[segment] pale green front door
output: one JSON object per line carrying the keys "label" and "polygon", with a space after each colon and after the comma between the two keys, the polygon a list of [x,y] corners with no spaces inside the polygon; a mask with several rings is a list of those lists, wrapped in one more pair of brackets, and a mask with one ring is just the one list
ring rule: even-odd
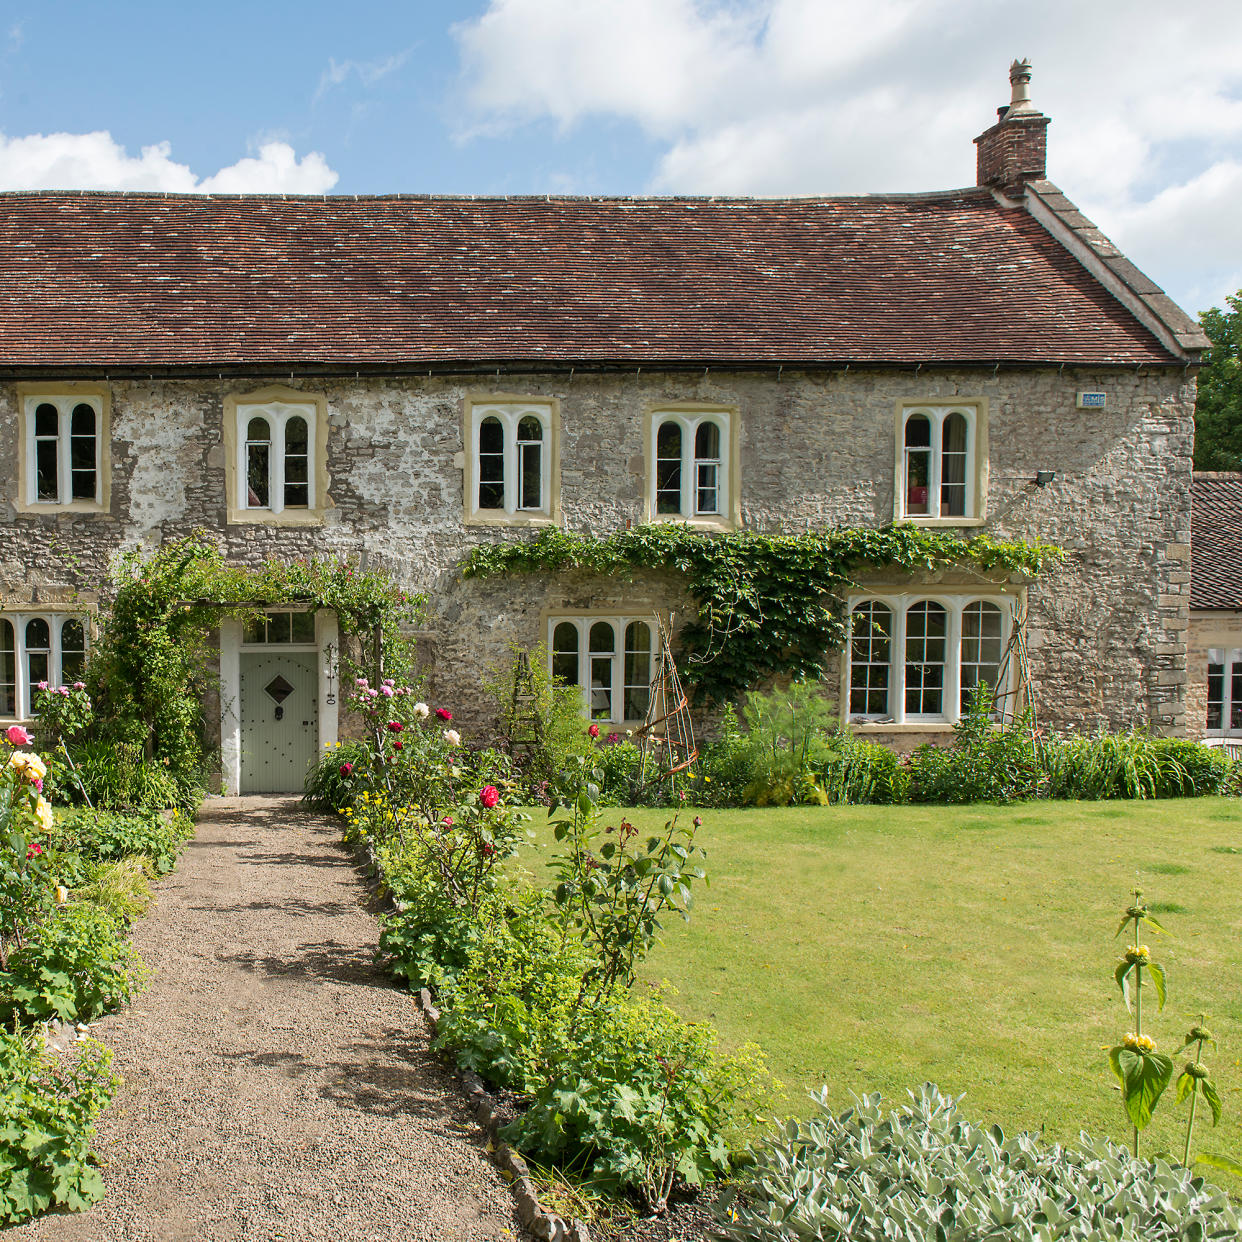
{"label": "pale green front door", "polygon": [[316,652],[269,651],[240,653],[240,727],[241,757],[240,788],[242,793],[278,793],[301,792],[310,762],[316,755],[318,740],[318,673]]}

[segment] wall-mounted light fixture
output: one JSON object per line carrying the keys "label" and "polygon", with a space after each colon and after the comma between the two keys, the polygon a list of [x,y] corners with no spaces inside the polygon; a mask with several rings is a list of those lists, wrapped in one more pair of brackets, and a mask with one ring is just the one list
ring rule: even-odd
{"label": "wall-mounted light fixture", "polygon": [[1046,487],[1056,479],[1056,472],[1049,470],[1037,470],[1034,481],[1038,487]]}

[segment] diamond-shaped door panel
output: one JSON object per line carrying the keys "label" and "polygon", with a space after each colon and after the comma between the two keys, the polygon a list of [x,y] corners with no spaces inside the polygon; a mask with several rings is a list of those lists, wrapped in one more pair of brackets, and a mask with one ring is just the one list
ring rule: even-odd
{"label": "diamond-shaped door panel", "polygon": [[282,704],[285,699],[293,692],[294,688],[283,676],[279,674],[264,687],[264,692],[278,705]]}

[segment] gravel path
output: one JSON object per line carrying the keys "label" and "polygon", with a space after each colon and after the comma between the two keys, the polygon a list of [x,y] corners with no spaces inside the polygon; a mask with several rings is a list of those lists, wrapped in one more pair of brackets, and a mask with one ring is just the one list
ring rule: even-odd
{"label": "gravel path", "polygon": [[5,1233],[5,1242],[111,1242],[321,1239],[342,1242],[401,1239],[441,1242],[512,1239],[518,1235],[510,1194],[484,1153],[464,1110],[460,1084],[429,1051],[425,1025],[410,996],[391,987],[372,965],[376,926],[331,820],[301,812],[292,798],[209,799],[177,871],[159,886],[159,904],[134,928],[135,945],[156,976],[131,1009],[97,1023],[94,1033],[112,1048],[125,1084],[100,1122],[98,1143],[109,1193],[101,1203],[82,1215],[50,1217]]}

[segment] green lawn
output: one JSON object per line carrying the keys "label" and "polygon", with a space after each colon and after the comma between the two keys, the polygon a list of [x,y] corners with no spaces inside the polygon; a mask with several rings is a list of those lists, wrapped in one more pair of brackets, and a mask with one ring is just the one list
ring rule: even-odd
{"label": "green lawn", "polygon": [[[1203,1128],[1201,1147],[1242,1157],[1242,805],[1226,798],[1145,803],[1038,803],[1015,806],[804,808],[701,812],[711,887],[699,890],[690,925],[672,924],[644,974],[673,983],[682,1013],[714,1023],[728,1045],[754,1038],[789,1091],[788,1109],[804,1110],[806,1090],[827,1082],[833,1103],[846,1106],[850,1092],[880,1091],[890,1101],[925,1079],[965,1099],[971,1117],[1072,1139],[1082,1129],[1123,1139],[1127,1128],[1103,1048],[1132,1027],[1111,974],[1124,939],[1112,939],[1136,876],[1169,936],[1147,938],[1169,974],[1169,1007],[1143,1022],[1163,1051],[1173,1053],[1192,1015],[1204,1009],[1221,1046],[1209,1058],[1226,1110],[1219,1129]],[[1147,1151],[1177,1150],[1185,1114],[1169,1093],[1145,1139]],[[642,829],[664,821],[659,810],[626,813]]]}

